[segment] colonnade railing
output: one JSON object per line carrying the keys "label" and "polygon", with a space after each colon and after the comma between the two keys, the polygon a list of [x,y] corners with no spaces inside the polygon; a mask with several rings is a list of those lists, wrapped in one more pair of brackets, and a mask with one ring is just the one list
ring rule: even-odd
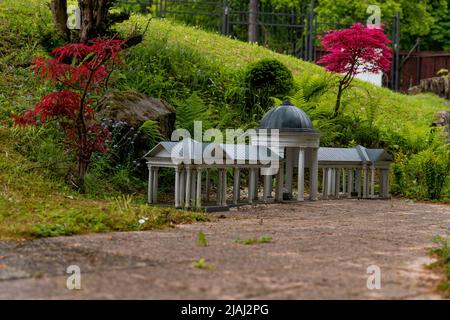
{"label": "colonnade railing", "polygon": [[[323,199],[346,197],[350,198],[354,197],[361,198],[389,198],[389,169],[381,168],[377,168],[373,166],[365,166],[361,167],[348,168],[328,167],[322,167],[322,188],[321,193]],[[375,180],[377,175],[379,188],[378,193],[375,192],[376,181]]]}

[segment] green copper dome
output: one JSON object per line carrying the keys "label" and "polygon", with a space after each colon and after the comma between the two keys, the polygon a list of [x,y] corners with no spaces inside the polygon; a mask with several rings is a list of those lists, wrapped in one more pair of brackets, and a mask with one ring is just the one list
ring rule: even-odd
{"label": "green copper dome", "polygon": [[311,121],[305,112],[297,107],[293,105],[288,101],[284,101],[280,106],[273,108],[266,113],[260,122],[259,129],[278,129],[281,131],[306,132],[313,132],[315,131]]}

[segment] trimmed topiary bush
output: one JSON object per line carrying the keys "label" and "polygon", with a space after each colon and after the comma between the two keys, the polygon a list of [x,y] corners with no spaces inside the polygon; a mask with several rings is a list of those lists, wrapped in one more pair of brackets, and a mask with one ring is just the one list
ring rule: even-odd
{"label": "trimmed topiary bush", "polygon": [[263,59],[248,66],[247,70],[245,72],[244,79],[247,90],[246,109],[250,111],[259,111],[264,112],[274,105],[270,98],[274,97],[282,99],[290,93],[294,86],[294,80],[291,71],[282,63],[275,59]]}

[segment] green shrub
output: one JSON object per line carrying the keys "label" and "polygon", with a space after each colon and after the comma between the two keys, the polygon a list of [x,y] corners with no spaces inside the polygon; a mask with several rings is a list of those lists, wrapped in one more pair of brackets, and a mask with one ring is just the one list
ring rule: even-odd
{"label": "green shrub", "polygon": [[406,168],[408,160],[405,154],[399,152],[394,155],[394,162],[391,168],[392,176],[391,192],[394,194],[401,194],[405,192],[407,187],[406,178]]}
{"label": "green shrub", "polygon": [[443,197],[447,199],[450,195],[448,183],[448,179],[450,172],[450,150],[438,137],[435,141],[430,141],[430,146],[426,149],[416,154],[411,155],[407,161],[405,156],[401,161],[397,161],[393,167],[394,185],[394,190],[407,196],[420,199],[440,200]]}
{"label": "green shrub", "polygon": [[255,63],[249,65],[244,75],[244,79],[247,90],[246,97],[246,109],[250,111],[257,111],[259,106],[260,111],[266,111],[273,106],[273,101],[269,98],[274,97],[282,99],[290,93],[294,86],[294,80],[291,71],[282,63],[275,59],[263,59]]}
{"label": "green shrub", "polygon": [[450,170],[448,155],[444,153],[439,154],[434,150],[426,150],[418,154],[419,157],[422,157],[421,165],[423,169],[423,182],[426,191],[425,195],[428,199],[437,200],[441,198],[446,178]]}

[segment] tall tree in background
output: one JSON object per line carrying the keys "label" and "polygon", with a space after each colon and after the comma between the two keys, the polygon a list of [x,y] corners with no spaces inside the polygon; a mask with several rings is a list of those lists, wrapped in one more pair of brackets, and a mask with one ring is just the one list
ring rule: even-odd
{"label": "tall tree in background", "polygon": [[108,36],[108,32],[109,28],[113,23],[123,21],[129,18],[129,14],[126,13],[114,14],[109,13],[109,9],[115,4],[116,0],[78,0],[78,6],[80,10],[81,22],[81,26],[78,34],[74,34],[76,39],[71,39],[71,33],[67,26],[67,0],[52,0],[50,4],[50,8],[52,12],[54,22],[57,32],[66,40],[76,40],[83,43],[87,43],[91,39],[104,36]]}
{"label": "tall tree in background", "polygon": [[55,26],[56,30],[65,40],[69,40],[70,38],[70,32],[67,26],[68,15],[67,12],[67,0],[52,0],[50,4],[50,8],[52,12],[53,19]]}
{"label": "tall tree in background", "polygon": [[115,0],[78,0],[81,16],[80,42],[86,43],[90,39],[104,35],[108,28],[107,19],[108,12],[110,8],[113,4]]}
{"label": "tall tree in background", "polygon": [[248,22],[249,20],[248,29],[248,42],[254,43],[258,41],[258,22],[259,2],[258,0],[250,0],[249,3],[249,17]]}

